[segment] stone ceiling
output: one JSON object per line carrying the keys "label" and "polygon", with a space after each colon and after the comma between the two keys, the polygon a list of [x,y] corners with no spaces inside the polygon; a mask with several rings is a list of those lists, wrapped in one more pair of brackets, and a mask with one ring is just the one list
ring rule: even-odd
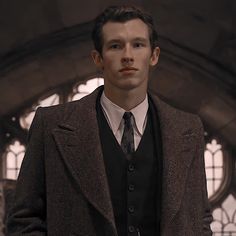
{"label": "stone ceiling", "polygon": [[0,1],[0,117],[4,117],[13,113],[51,88],[79,78],[83,79],[96,72],[89,57],[89,51],[93,48],[90,39],[91,22],[94,18],[104,7],[112,4],[133,3],[139,4],[149,11],[154,17],[160,37],[161,56],[159,66],[153,71],[150,82],[150,89],[175,106],[185,110],[199,114],[208,130],[221,136],[232,146],[236,148],[236,23],[236,0],[177,0],[123,1],[109,1],[47,0],[37,1],[15,0],[13,1]]}

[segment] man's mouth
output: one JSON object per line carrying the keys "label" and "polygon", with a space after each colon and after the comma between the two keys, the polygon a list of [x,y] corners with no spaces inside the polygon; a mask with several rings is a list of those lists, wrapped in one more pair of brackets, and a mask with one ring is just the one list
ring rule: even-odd
{"label": "man's mouth", "polygon": [[137,68],[131,67],[125,67],[121,69],[120,68],[119,72],[134,72],[138,70]]}

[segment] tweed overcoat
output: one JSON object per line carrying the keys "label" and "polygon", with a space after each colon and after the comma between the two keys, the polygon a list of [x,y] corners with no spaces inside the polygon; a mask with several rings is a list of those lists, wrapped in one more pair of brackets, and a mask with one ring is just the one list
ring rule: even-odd
{"label": "tweed overcoat", "polygon": [[[99,87],[91,94],[78,101],[51,107],[38,109],[31,127],[29,135],[29,142],[18,179],[13,206],[9,213],[7,221],[7,235],[12,236],[20,235],[33,236],[40,236],[44,235],[53,236],[118,236],[115,224],[113,211],[105,169],[96,115],[96,98],[103,88]],[[155,96],[150,94],[158,114],[160,125],[163,150],[163,174],[162,195],[161,236],[206,236],[211,235],[210,224],[212,218],[207,197],[203,154],[204,150],[203,129],[200,120],[197,116],[180,111],[168,105]]]}

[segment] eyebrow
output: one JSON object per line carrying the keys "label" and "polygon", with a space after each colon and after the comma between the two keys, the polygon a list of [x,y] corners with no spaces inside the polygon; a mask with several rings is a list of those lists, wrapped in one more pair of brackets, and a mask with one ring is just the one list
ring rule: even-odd
{"label": "eyebrow", "polygon": [[117,43],[122,42],[122,40],[120,39],[112,39],[108,41],[107,40],[106,44]]}
{"label": "eyebrow", "polygon": [[133,38],[135,39],[131,41],[137,41],[148,42],[149,39],[141,37],[135,37],[137,38]]}
{"label": "eyebrow", "polygon": [[[123,40],[118,38],[116,39],[112,39],[106,42],[106,44],[117,43],[119,43],[123,41]],[[148,39],[141,37],[137,37],[133,39],[130,41],[135,41],[148,42],[149,39]]]}

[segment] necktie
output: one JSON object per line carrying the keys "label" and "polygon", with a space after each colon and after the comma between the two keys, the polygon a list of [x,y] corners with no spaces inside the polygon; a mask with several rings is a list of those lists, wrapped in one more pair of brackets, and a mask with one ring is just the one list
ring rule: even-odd
{"label": "necktie", "polygon": [[132,124],[132,120],[131,119],[133,115],[131,112],[125,112],[123,116],[124,122],[124,130],[123,135],[121,141],[121,147],[123,151],[127,156],[128,159],[130,159],[130,153],[131,155],[134,151],[134,133]]}

